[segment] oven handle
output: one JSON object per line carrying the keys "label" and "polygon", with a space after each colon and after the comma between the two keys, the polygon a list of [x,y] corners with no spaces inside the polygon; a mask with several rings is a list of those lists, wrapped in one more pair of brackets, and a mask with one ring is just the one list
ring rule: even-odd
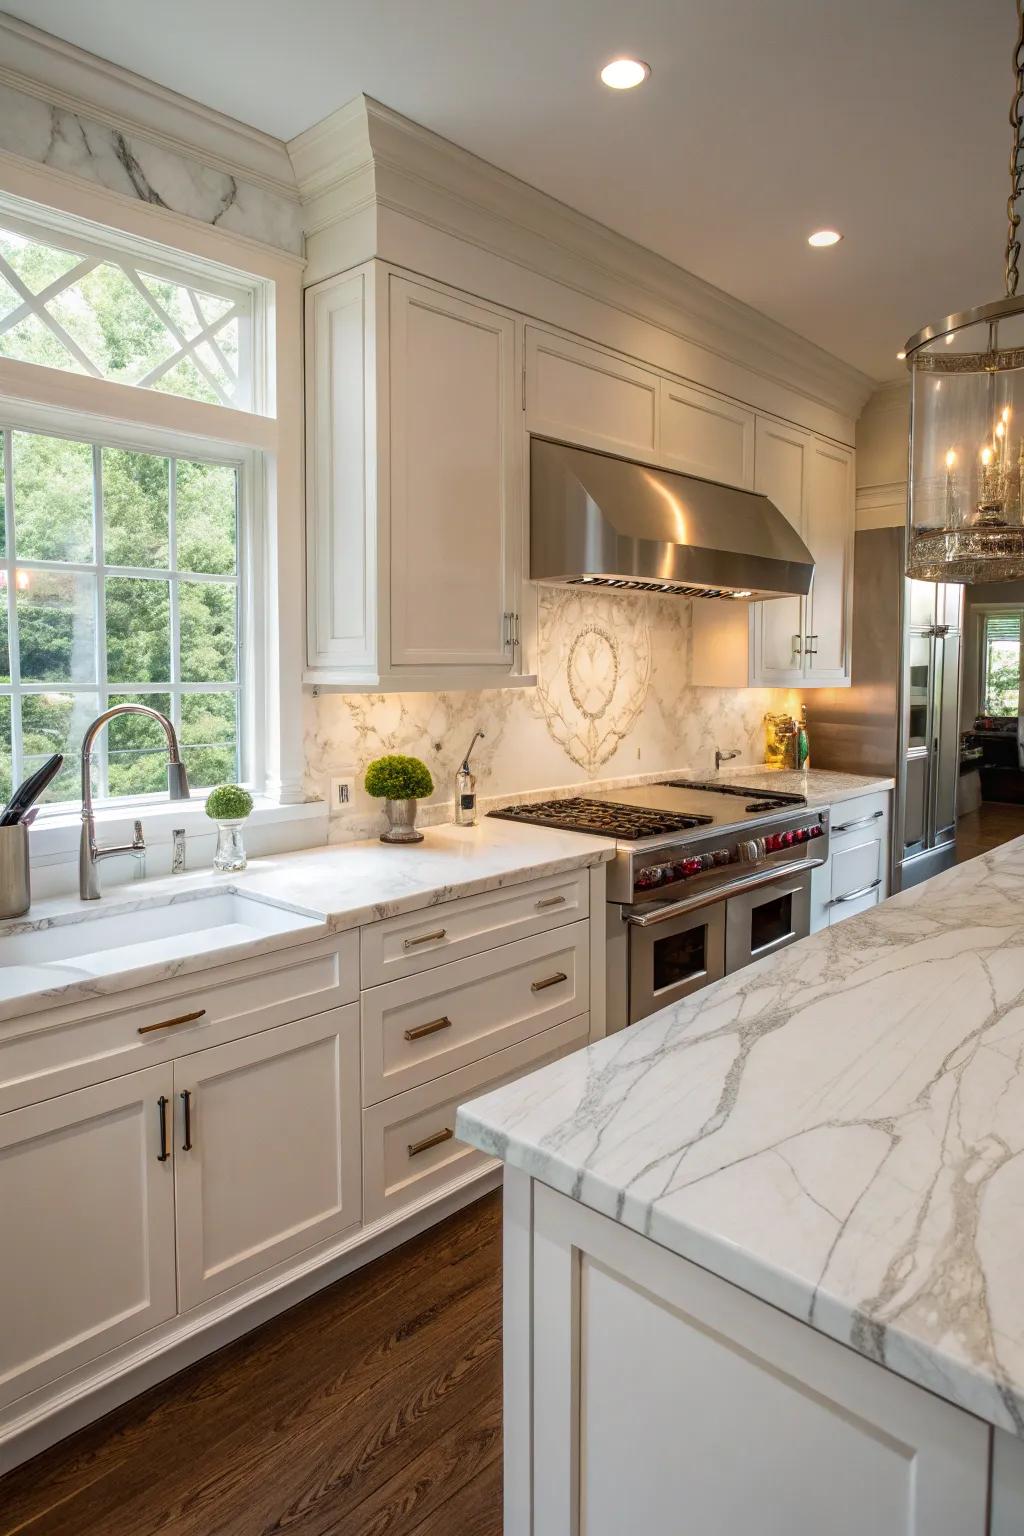
{"label": "oven handle", "polygon": [[622,913],[627,923],[642,928],[653,926],[702,907],[725,900],[734,895],[764,886],[822,866],[826,861],[822,858],[808,858],[738,879],[727,886],[719,886],[666,905],[651,914],[625,908]]}

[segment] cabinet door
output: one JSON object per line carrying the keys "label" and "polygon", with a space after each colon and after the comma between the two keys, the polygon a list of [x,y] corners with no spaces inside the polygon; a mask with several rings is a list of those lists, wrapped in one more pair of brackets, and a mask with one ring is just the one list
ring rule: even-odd
{"label": "cabinet door", "polygon": [[807,503],[804,537],[816,564],[808,601],[805,640],[805,664],[808,681],[831,685],[850,681],[850,614],[855,511],[853,457],[849,451],[816,437],[810,447]]}
{"label": "cabinet door", "polygon": [[661,460],[666,466],[705,478],[748,489],[754,484],[755,413],[742,406],[684,384],[662,379],[660,389],[661,419]]}
{"label": "cabinet door", "polygon": [[[172,1067],[166,1063],[0,1115],[0,1406],[85,1364],[176,1315],[173,1164],[169,1152]],[[168,1156],[161,1162],[161,1110],[166,1113]]]}
{"label": "cabinet door", "polygon": [[[812,439],[810,433],[759,417],[756,425],[755,488],[766,495],[783,514],[799,534],[804,535]],[[766,686],[795,685],[803,680],[803,598],[786,596],[756,605],[754,615],[754,664],[752,682]]]}
{"label": "cabinet door", "polygon": [[513,657],[505,642],[505,614],[519,607],[513,597],[522,512],[521,418],[516,399],[515,321],[503,313],[393,276],[390,280],[390,666],[470,664],[508,671]]}
{"label": "cabinet door", "polygon": [[175,1112],[175,1176],[180,1302],[182,1311],[360,1221],[360,1138],[358,1005],[354,1004],[179,1059],[174,1066]]}
{"label": "cabinet door", "polygon": [[612,353],[529,327],[526,331],[526,408],[528,431],[577,445],[654,460],[658,452],[658,419],[659,377]]}
{"label": "cabinet door", "polygon": [[373,292],[372,274],[363,272],[324,284],[306,294],[307,564],[308,622],[307,654],[309,665],[372,671],[376,668],[376,481],[374,455],[368,451],[373,415],[374,389],[370,315]]}

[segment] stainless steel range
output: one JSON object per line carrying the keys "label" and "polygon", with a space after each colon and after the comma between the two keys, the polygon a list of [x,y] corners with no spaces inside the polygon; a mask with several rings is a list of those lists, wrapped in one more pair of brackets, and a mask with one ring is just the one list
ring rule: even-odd
{"label": "stainless steel range", "polygon": [[802,796],[747,788],[733,783],[706,783],[678,779],[589,797],[548,801],[492,811],[494,817],[609,837],[616,842],[616,855],[608,867],[608,1029],[619,1029],[805,936],[810,930],[810,871],[828,859],[829,810],[808,809]]}

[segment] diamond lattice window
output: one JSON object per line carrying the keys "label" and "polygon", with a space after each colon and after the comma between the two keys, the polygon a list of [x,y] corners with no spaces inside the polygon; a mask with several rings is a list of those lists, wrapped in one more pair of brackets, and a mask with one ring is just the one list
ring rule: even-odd
{"label": "diamond lattice window", "polygon": [[205,275],[200,279],[93,244],[74,235],[54,234],[4,216],[0,217],[0,356],[244,410],[253,409],[251,372],[252,292]]}

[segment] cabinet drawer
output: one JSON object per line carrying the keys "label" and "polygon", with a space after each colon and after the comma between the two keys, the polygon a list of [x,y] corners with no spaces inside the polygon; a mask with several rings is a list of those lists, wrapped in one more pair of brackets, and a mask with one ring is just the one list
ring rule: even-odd
{"label": "cabinet drawer", "polygon": [[351,1002],[358,998],[358,937],[355,930],[330,938],[297,945],[111,997],[31,1016],[0,1029],[0,1112],[173,1059],[178,1056]]}
{"label": "cabinet drawer", "polygon": [[829,921],[831,925],[877,904],[886,895],[886,844],[884,838],[872,836],[869,830],[860,833],[860,841],[853,841],[854,833],[841,846],[832,852],[830,867],[831,871]]}
{"label": "cabinet drawer", "polygon": [[368,925],[361,929],[361,985],[366,988],[474,954],[587,916],[589,911],[589,871],[585,868],[456,900]]}
{"label": "cabinet drawer", "polygon": [[847,842],[862,843],[867,836],[874,835],[884,840],[888,820],[889,792],[882,792],[843,801],[832,806],[830,817],[830,842],[833,852],[836,848],[845,846]]}
{"label": "cabinet drawer", "polygon": [[364,992],[362,1002],[364,1104],[371,1104],[460,1068],[586,1011],[589,1006],[589,922],[582,921],[440,967],[428,975],[405,978]]}
{"label": "cabinet drawer", "polygon": [[455,1116],[458,1105],[588,1043],[589,1017],[583,1014],[464,1068],[365,1109],[363,1113],[363,1220],[371,1222],[406,1204],[432,1194],[450,1182],[488,1163],[488,1156],[454,1137]]}

